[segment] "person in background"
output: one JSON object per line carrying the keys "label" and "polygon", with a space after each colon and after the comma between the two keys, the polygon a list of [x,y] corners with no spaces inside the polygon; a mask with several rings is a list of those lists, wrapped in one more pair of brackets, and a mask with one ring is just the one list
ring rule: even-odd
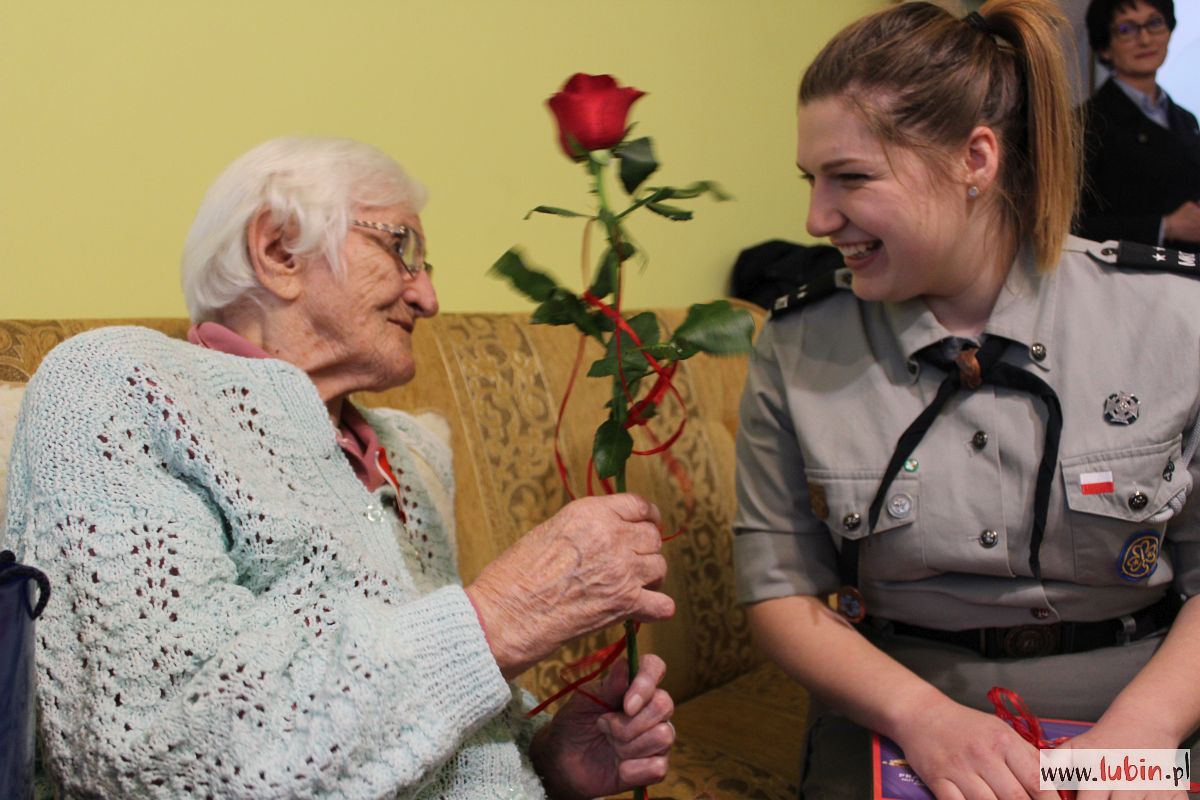
{"label": "person in background", "polygon": [[1155,78],[1167,56],[1170,39],[1176,24],[1173,0],[1092,0],[1085,15],[1090,45],[1100,62],[1113,73],[1084,106],[1086,130],[1084,183],[1076,231],[1081,236],[1098,241],[1120,239],[1193,251],[1200,250],[1200,132],[1195,115],[1174,103]]}
{"label": "person in background", "polygon": [[623,664],[596,691],[611,711],[577,695],[552,719],[525,719],[532,700],[509,681],[569,639],[628,617],[649,621],[671,617],[675,604],[657,589],[665,572],[656,507],[631,493],[575,501],[526,535],[464,588],[456,568],[451,451],[436,421],[391,410],[358,408],[348,395],[406,384],[417,374],[411,342],[419,323],[439,311],[420,218],[426,191],[384,153],[351,140],[290,137],[263,143],[232,163],[207,192],[185,244],[182,284],[194,325],[185,343],[136,326],[98,329],[70,339],[47,356],[28,386],[12,449],[6,535],[21,558],[47,572],[55,595],[38,628],[40,742],[52,777],[67,797],[146,798],[585,798],[661,781],[674,735],[662,659],[647,655],[632,685]]}
{"label": "person in background", "polygon": [[[891,738],[938,800],[1058,797],[1039,788],[1039,751],[993,713],[988,692],[997,685],[1018,692],[1037,716],[1096,722],[1066,745],[1083,749],[1191,747],[1200,719],[1200,504],[1193,495],[1200,478],[1200,279],[1135,267],[1101,245],[1068,236],[1078,189],[1079,134],[1060,37],[1068,22],[1053,0],[990,0],[964,19],[924,1],[895,5],[853,23],[830,41],[804,73],[799,92],[796,163],[811,188],[806,230],[838,247],[846,265],[825,287],[808,286],[779,299],[756,344],[740,409],[734,556],[740,596],[757,644],[813,695],[802,795],[810,800],[871,798],[871,730]],[[1157,341],[1145,339],[1152,319]]]}

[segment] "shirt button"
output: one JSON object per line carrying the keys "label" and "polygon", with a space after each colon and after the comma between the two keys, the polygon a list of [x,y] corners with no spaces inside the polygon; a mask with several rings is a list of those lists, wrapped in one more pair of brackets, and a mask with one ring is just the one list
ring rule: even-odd
{"label": "shirt button", "polygon": [[861,525],[861,517],[859,513],[855,512],[852,512],[845,515],[842,521],[844,529],[851,531],[856,530]]}
{"label": "shirt button", "polygon": [[1142,491],[1136,491],[1128,497],[1128,505],[1131,510],[1139,511],[1145,508],[1149,501],[1147,496]]}
{"label": "shirt button", "polygon": [[1033,359],[1038,362],[1042,362],[1047,357],[1047,349],[1045,345],[1039,342],[1035,342],[1030,347],[1030,354]]}
{"label": "shirt button", "polygon": [[975,432],[971,440],[972,446],[977,450],[981,450],[985,448],[988,442],[988,434],[981,430]]}
{"label": "shirt button", "polygon": [[1044,608],[1034,608],[1029,610],[1034,619],[1043,620],[1048,619],[1051,615],[1051,610]]}
{"label": "shirt button", "polygon": [[990,529],[985,529],[980,534],[978,538],[980,545],[985,548],[992,548],[998,543],[999,537],[997,531]]}
{"label": "shirt button", "polygon": [[365,515],[368,520],[372,522],[379,522],[383,517],[383,511],[381,507],[371,502],[366,508]]}
{"label": "shirt button", "polygon": [[890,498],[887,505],[887,509],[890,516],[897,519],[902,519],[908,517],[912,509],[912,501],[910,496],[904,493],[899,493]]}

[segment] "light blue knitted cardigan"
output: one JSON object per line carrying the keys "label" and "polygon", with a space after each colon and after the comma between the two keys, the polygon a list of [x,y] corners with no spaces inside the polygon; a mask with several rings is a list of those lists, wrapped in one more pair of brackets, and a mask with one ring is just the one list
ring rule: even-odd
{"label": "light blue knitted cardigan", "polygon": [[380,514],[384,491],[367,492],[338,447],[325,407],[305,373],[282,361],[245,359],[213,352],[139,328],[107,328],[74,337],[50,353],[28,387],[11,457],[6,538],[22,559],[49,574],[54,595],[38,626],[40,740],[51,771],[66,794],[111,797],[423,797],[486,798],[545,796],[525,754],[533,730],[522,717],[523,698],[501,676],[456,573],[450,449],[415,418],[398,412],[365,412],[399,477],[408,524],[401,526],[393,512]]}

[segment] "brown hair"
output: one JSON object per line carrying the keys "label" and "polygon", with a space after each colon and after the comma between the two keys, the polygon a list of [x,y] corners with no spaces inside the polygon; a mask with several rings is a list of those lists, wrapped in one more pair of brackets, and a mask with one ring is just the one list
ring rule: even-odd
{"label": "brown hair", "polygon": [[922,154],[926,163],[938,169],[948,151],[965,143],[973,127],[985,125],[995,130],[1001,149],[998,183],[1006,219],[1020,241],[1031,240],[1039,268],[1052,269],[1069,230],[1078,191],[1081,129],[1071,102],[1070,87],[1060,32],[1069,25],[1052,0],[988,0],[973,24],[927,2],[906,3],[868,16],[846,27],[823,48],[802,79],[799,94],[800,104],[836,95],[844,96],[862,112],[867,125],[885,142],[903,146]]}

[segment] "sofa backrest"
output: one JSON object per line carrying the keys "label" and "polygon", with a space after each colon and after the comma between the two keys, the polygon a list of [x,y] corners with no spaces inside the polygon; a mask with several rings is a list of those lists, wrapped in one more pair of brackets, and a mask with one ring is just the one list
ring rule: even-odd
{"label": "sofa backrest", "polygon": [[[420,323],[413,341],[418,377],[405,387],[355,398],[366,405],[439,412],[450,424],[455,457],[457,531],[461,573],[465,583],[527,531],[551,515],[570,499],[560,482],[553,449],[555,422],[580,338],[572,329],[530,324],[526,313],[446,313]],[[685,533],[663,546],[670,566],[665,588],[676,600],[678,612],[672,621],[644,627],[639,641],[644,652],[657,652],[669,663],[666,684],[678,702],[729,681],[760,661],[750,645],[742,611],[737,607],[731,563],[731,527],[734,510],[734,443],[738,400],[746,371],[746,358],[697,357],[682,364],[674,381],[686,406],[688,422],[667,458],[652,456],[631,459],[627,485],[660,505],[668,533],[687,522]],[[189,324],[183,319],[0,321],[0,381],[23,384],[54,345],[83,330],[110,324],[141,324],[183,338]],[[592,438],[610,393],[606,381],[584,377],[588,365],[601,353],[597,344],[589,342],[560,433],[560,447],[575,494],[585,494],[586,467]],[[618,628],[573,642],[521,678],[521,682],[538,697],[550,696],[561,684],[561,667],[620,637]],[[669,402],[652,425],[661,438],[675,430],[684,414]],[[668,330],[683,320],[683,310],[658,310],[659,319]],[[0,419],[0,473],[8,455]],[[651,446],[648,438],[635,434],[638,449]],[[0,403],[0,417],[12,402]]]}

